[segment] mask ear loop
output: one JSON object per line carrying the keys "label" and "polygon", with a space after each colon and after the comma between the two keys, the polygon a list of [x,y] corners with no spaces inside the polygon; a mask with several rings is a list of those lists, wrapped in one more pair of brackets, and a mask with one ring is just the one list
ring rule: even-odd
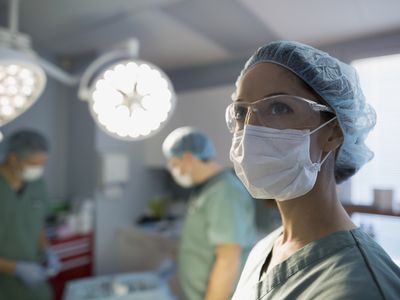
{"label": "mask ear loop", "polygon": [[[327,154],[320,162],[312,164],[314,165],[314,166],[318,171],[319,172],[323,164],[327,159],[331,153],[333,151],[329,151]],[[309,135],[313,134],[314,133],[320,129],[324,127],[330,123],[337,119],[336,115],[335,117],[326,122],[322,124],[318,127],[310,132]]]}
{"label": "mask ear loop", "polygon": [[312,167],[319,172],[321,168],[321,167],[323,164],[327,159],[331,153],[333,151],[329,151],[326,156],[322,159],[322,161],[314,163],[313,163]]}
{"label": "mask ear loop", "polygon": [[318,127],[311,131],[309,134],[310,135],[314,133],[320,129],[324,127],[338,118],[337,117],[336,115],[335,117],[326,122],[322,124]]}
{"label": "mask ear loop", "polygon": [[329,151],[325,157],[324,157],[320,163],[321,166],[327,159],[332,152],[333,151]]}

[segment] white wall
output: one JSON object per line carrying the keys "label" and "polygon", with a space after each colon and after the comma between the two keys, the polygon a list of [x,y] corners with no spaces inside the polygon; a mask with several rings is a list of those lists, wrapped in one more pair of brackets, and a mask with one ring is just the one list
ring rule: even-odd
{"label": "white wall", "polygon": [[177,106],[172,118],[168,123],[165,128],[156,135],[144,142],[145,148],[145,163],[149,166],[165,167],[165,160],[162,154],[161,146],[163,141],[170,132],[176,128],[183,126],[194,126],[204,131],[214,142],[217,152],[217,160],[225,166],[230,166],[229,156],[229,152],[232,136],[228,130],[225,123],[225,110],[228,104],[231,103],[231,95],[234,90],[234,85],[226,85],[216,87],[200,89],[186,92],[178,95]]}
{"label": "white wall", "polygon": [[129,226],[133,226],[138,217],[146,211],[149,200],[165,187],[161,178],[151,175],[152,173],[145,166],[143,162],[144,154],[144,141],[132,142],[120,141],[109,136],[98,128],[95,129],[96,152],[97,156],[103,153],[117,153],[124,154],[129,158],[130,180],[125,187],[121,196],[114,199],[106,196],[100,193],[96,196],[96,207],[95,272],[99,275],[116,273],[120,272],[117,243],[117,229]]}

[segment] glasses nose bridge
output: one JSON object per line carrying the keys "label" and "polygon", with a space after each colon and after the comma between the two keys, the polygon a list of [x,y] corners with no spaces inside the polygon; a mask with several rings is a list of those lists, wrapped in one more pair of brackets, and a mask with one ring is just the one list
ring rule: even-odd
{"label": "glasses nose bridge", "polygon": [[259,122],[256,109],[254,108],[252,104],[251,104],[247,106],[247,109],[246,116],[244,124],[247,125],[249,124],[254,125],[258,125]]}
{"label": "glasses nose bridge", "polygon": [[244,122],[244,125],[250,124],[249,123],[251,112],[251,106],[249,106],[251,105],[247,106],[246,114]]}

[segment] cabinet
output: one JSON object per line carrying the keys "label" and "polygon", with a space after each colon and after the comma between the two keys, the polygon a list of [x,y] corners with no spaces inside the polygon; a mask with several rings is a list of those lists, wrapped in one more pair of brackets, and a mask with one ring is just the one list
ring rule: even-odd
{"label": "cabinet", "polygon": [[49,280],[49,282],[53,289],[55,300],[61,300],[62,298],[64,289],[68,281],[92,276],[93,272],[93,234],[87,234],[83,235],[76,235],[65,238],[58,238],[50,240],[51,247],[56,253],[61,261],[62,266],[61,271],[57,276]]}

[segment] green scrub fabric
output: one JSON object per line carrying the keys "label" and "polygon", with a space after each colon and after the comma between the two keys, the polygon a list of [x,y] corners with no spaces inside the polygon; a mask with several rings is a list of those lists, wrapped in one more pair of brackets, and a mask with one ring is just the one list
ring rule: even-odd
{"label": "green scrub fabric", "polygon": [[368,235],[359,229],[337,232],[310,243],[296,252],[285,261],[274,267],[264,276],[260,276],[263,265],[271,252],[274,242],[282,232],[282,228],[279,228],[257,244],[251,252],[232,300],[279,299],[316,299],[327,300],[336,299],[357,300],[400,299],[400,269],[377,243]]}
{"label": "green scrub fabric", "polygon": [[183,228],[179,252],[179,275],[181,286],[187,300],[203,300],[207,289],[209,277],[216,258],[215,249],[218,245],[229,244],[236,244],[242,246],[242,267],[255,241],[254,201],[249,195],[240,181],[230,171],[224,171],[211,178],[203,185],[195,189],[190,199],[189,206]]}
{"label": "green scrub fabric", "polygon": [[[41,229],[43,228],[47,201],[47,196],[43,180],[39,180],[31,183],[27,183],[24,189],[21,193],[17,193],[11,189],[9,185],[1,175],[0,178],[0,258],[17,261],[36,262],[40,262],[40,255],[38,247],[38,241]],[[51,292],[46,282],[33,289],[27,287],[17,278],[11,275],[0,273],[0,300],[47,300],[51,299]]]}

